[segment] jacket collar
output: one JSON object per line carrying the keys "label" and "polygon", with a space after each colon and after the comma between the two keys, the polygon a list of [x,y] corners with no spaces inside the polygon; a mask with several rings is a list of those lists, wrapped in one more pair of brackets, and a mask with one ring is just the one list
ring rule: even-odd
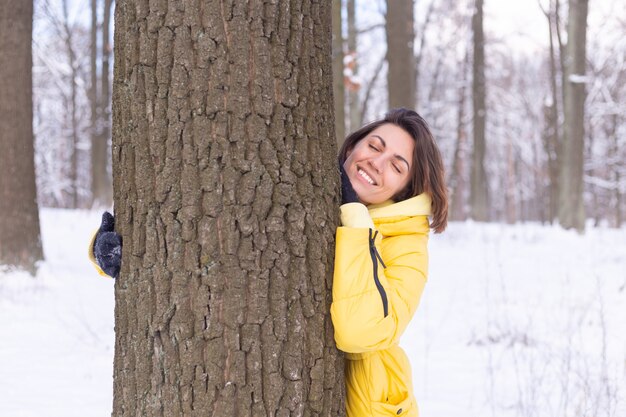
{"label": "jacket collar", "polygon": [[431,197],[425,193],[420,194],[420,195],[395,203],[391,200],[381,203],[367,206],[372,219],[392,217],[403,216],[414,216],[423,215],[427,216],[431,214],[431,208],[432,204]]}

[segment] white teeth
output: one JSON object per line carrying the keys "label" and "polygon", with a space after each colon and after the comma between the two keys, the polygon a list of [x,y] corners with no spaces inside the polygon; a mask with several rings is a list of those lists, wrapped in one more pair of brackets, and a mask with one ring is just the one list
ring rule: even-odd
{"label": "white teeth", "polygon": [[359,175],[360,175],[364,178],[372,185],[374,184],[374,182],[372,178],[366,173],[362,170],[359,169],[358,171]]}

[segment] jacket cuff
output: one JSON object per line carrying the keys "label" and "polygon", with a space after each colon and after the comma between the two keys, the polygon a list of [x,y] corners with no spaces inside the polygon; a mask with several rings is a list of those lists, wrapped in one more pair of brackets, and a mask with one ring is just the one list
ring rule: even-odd
{"label": "jacket cuff", "polygon": [[362,228],[374,228],[374,225],[367,208],[363,203],[348,203],[340,206],[340,217],[342,225],[347,227]]}
{"label": "jacket cuff", "polygon": [[89,244],[88,251],[88,257],[91,262],[98,273],[100,275],[106,277],[112,278],[103,271],[97,263],[97,262],[94,255],[94,247],[95,241],[97,234],[97,229],[96,231],[93,235]]}

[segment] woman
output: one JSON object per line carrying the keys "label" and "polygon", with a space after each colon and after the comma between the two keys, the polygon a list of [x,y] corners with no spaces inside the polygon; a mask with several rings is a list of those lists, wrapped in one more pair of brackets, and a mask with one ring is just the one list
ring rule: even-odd
{"label": "woman", "polygon": [[[424,120],[416,112],[406,109],[396,109],[390,111],[383,119],[370,123],[348,136],[339,153],[342,186],[341,227],[337,228],[335,265],[331,314],[334,325],[337,347],[346,353],[347,417],[417,416],[417,406],[413,397],[410,365],[398,342],[417,307],[427,276],[427,244],[429,228],[441,233],[447,225],[447,199],[442,160],[434,139]],[[116,277],[119,272],[121,257],[121,237],[114,232],[114,218],[105,212],[101,226],[90,246],[89,254],[101,274]],[[433,219],[429,226],[428,215]]]}
{"label": "woman", "polygon": [[[434,139],[425,122],[416,112],[404,109],[394,109],[381,120],[369,124],[348,136],[340,152],[339,158],[342,175],[343,204],[340,209],[342,226],[337,229],[332,312],[337,347],[346,353],[347,417],[418,416],[417,405],[413,395],[410,366],[404,351],[397,345],[417,307],[427,278],[427,244],[429,229],[442,233],[447,223],[447,197],[442,160]],[[429,214],[433,223],[427,223]]]}

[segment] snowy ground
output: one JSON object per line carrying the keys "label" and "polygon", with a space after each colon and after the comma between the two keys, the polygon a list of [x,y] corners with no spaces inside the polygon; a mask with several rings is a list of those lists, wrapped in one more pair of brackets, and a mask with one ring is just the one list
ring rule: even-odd
{"label": "snowy ground", "polygon": [[[414,383],[422,417],[511,416],[626,416],[626,230],[590,229],[584,237],[555,227],[464,224],[452,224],[446,233],[431,237],[430,279],[419,310],[401,342],[413,363]],[[113,281],[97,276],[86,259],[86,246],[94,228],[99,224],[99,212],[42,210],[41,217],[46,260],[35,279],[20,273],[0,272],[0,417],[109,417],[112,399],[113,319]]]}

